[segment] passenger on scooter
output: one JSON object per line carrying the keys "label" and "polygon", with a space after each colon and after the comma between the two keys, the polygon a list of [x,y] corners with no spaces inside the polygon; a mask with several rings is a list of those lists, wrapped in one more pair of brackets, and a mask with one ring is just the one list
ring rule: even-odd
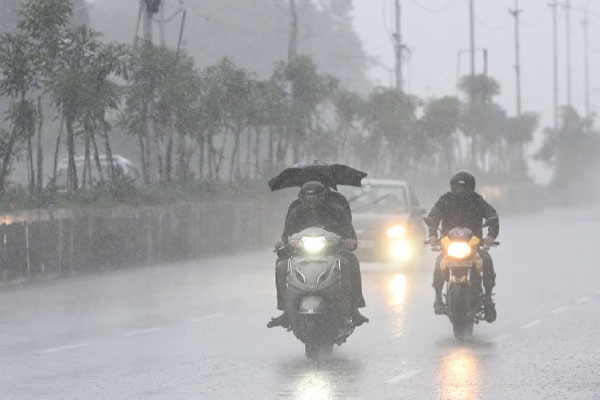
{"label": "passenger on scooter", "polygon": [[[332,192],[328,187],[317,181],[312,181],[304,184],[301,189],[296,200],[289,206],[282,236],[282,241],[276,244],[276,249],[281,249],[285,247],[290,236],[307,228],[316,226],[322,227],[342,237],[344,249],[340,255],[343,259],[341,263],[350,281],[352,288],[352,299],[354,311],[352,317],[352,321],[355,326],[359,326],[370,320],[359,312],[358,308],[365,307],[365,301],[363,296],[359,261],[352,252],[357,246],[356,234],[351,223],[351,213],[344,206],[340,198],[341,194]],[[276,266],[277,309],[284,310],[287,263],[288,257],[280,251]],[[288,319],[285,312],[273,319],[266,325],[270,327],[279,326],[288,327]]]}
{"label": "passenger on scooter", "polygon": [[[499,232],[499,221],[497,212],[482,196],[475,192],[476,181],[474,176],[467,171],[462,170],[455,173],[450,180],[450,191],[441,196],[425,219],[429,229],[429,242],[432,246],[438,243],[438,228],[441,221],[441,237],[445,236],[450,230],[456,227],[465,227],[471,230],[473,234],[481,239],[485,248],[492,246]],[[492,299],[492,290],[495,285],[495,274],[492,258],[486,250],[479,250],[483,263],[484,308],[487,322],[493,322],[496,317],[495,305]],[[435,297],[434,310],[436,314],[444,314],[446,308],[442,298],[442,291],[445,281],[440,269],[440,264],[443,254],[436,259],[432,285],[435,290]],[[487,237],[483,238],[483,222],[484,218],[488,227]]]}

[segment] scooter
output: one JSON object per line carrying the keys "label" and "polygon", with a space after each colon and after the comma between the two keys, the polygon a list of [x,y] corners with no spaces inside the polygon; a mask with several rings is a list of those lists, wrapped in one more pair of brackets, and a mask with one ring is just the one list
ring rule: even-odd
{"label": "scooter", "polygon": [[319,227],[311,227],[292,235],[288,240],[289,246],[285,248],[288,257],[286,284],[285,310],[289,318],[289,328],[297,338],[305,344],[305,354],[308,359],[317,359],[319,355],[331,353],[334,345],[342,345],[355,329],[351,321],[351,290],[350,281],[341,277],[342,263],[347,261],[339,255],[342,248],[340,236]]}

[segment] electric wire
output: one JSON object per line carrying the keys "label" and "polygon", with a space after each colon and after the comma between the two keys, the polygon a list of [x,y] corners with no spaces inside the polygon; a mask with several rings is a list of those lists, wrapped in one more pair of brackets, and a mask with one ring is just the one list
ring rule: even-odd
{"label": "electric wire", "polygon": [[[506,28],[510,22],[510,15],[507,14],[504,22],[499,26],[491,26],[484,22],[476,15],[474,17],[475,21],[482,27],[487,30],[492,31],[498,31],[502,30]],[[468,8],[469,6],[468,0],[463,0],[464,3]]]}
{"label": "electric wire", "polygon": [[446,11],[447,10],[457,2],[457,0],[452,0],[447,3],[447,4],[439,8],[435,9],[427,7],[423,5],[416,0],[412,0],[410,1],[418,7],[427,12],[434,13],[441,13]]}

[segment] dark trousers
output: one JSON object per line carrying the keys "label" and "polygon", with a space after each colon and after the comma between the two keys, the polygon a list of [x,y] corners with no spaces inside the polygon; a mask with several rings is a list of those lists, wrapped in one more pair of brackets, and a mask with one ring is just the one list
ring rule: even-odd
{"label": "dark trousers", "polygon": [[[495,285],[495,281],[496,275],[494,269],[492,258],[486,250],[478,250],[482,260],[483,286],[486,293],[490,293]],[[440,254],[437,258],[433,274],[433,281],[432,285],[437,293],[442,290],[445,280],[440,268],[440,264],[444,254]],[[475,287],[480,287],[480,280],[478,276],[474,280]]]}
{"label": "dark trousers", "polygon": [[[349,279],[351,284],[354,307],[359,308],[365,307],[366,305],[362,291],[362,283],[359,262],[355,254],[349,251],[343,251],[340,255],[341,259],[342,273]],[[284,309],[285,298],[286,278],[288,258],[279,258],[276,263],[275,274],[275,278],[277,294],[277,307],[280,311]]]}

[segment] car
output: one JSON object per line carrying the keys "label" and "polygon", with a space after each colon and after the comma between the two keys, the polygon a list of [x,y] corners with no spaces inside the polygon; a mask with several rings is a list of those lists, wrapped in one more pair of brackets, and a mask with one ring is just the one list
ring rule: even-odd
{"label": "car", "polygon": [[423,219],[426,210],[419,205],[419,201],[413,188],[409,183],[403,180],[378,179],[366,178],[361,181],[362,187],[340,186],[339,190],[347,199],[352,210],[354,227],[360,244],[356,252],[359,260],[390,263],[407,266],[416,264],[423,253],[423,242],[426,238],[426,229]]}
{"label": "car", "polygon": [[[122,156],[114,154],[112,157],[114,172],[117,177],[126,179],[133,183],[140,181],[140,172],[134,163],[128,159]],[[56,187],[60,189],[65,188],[67,184],[67,179],[68,161],[65,157],[58,165],[57,170]],[[102,178],[105,182],[110,181],[110,166],[109,157],[103,154],[98,157],[102,171]],[[98,185],[101,181],[96,161],[92,155],[90,160],[91,166],[91,186]],[[78,186],[82,186],[85,157],[75,157],[74,161],[77,168]]]}

